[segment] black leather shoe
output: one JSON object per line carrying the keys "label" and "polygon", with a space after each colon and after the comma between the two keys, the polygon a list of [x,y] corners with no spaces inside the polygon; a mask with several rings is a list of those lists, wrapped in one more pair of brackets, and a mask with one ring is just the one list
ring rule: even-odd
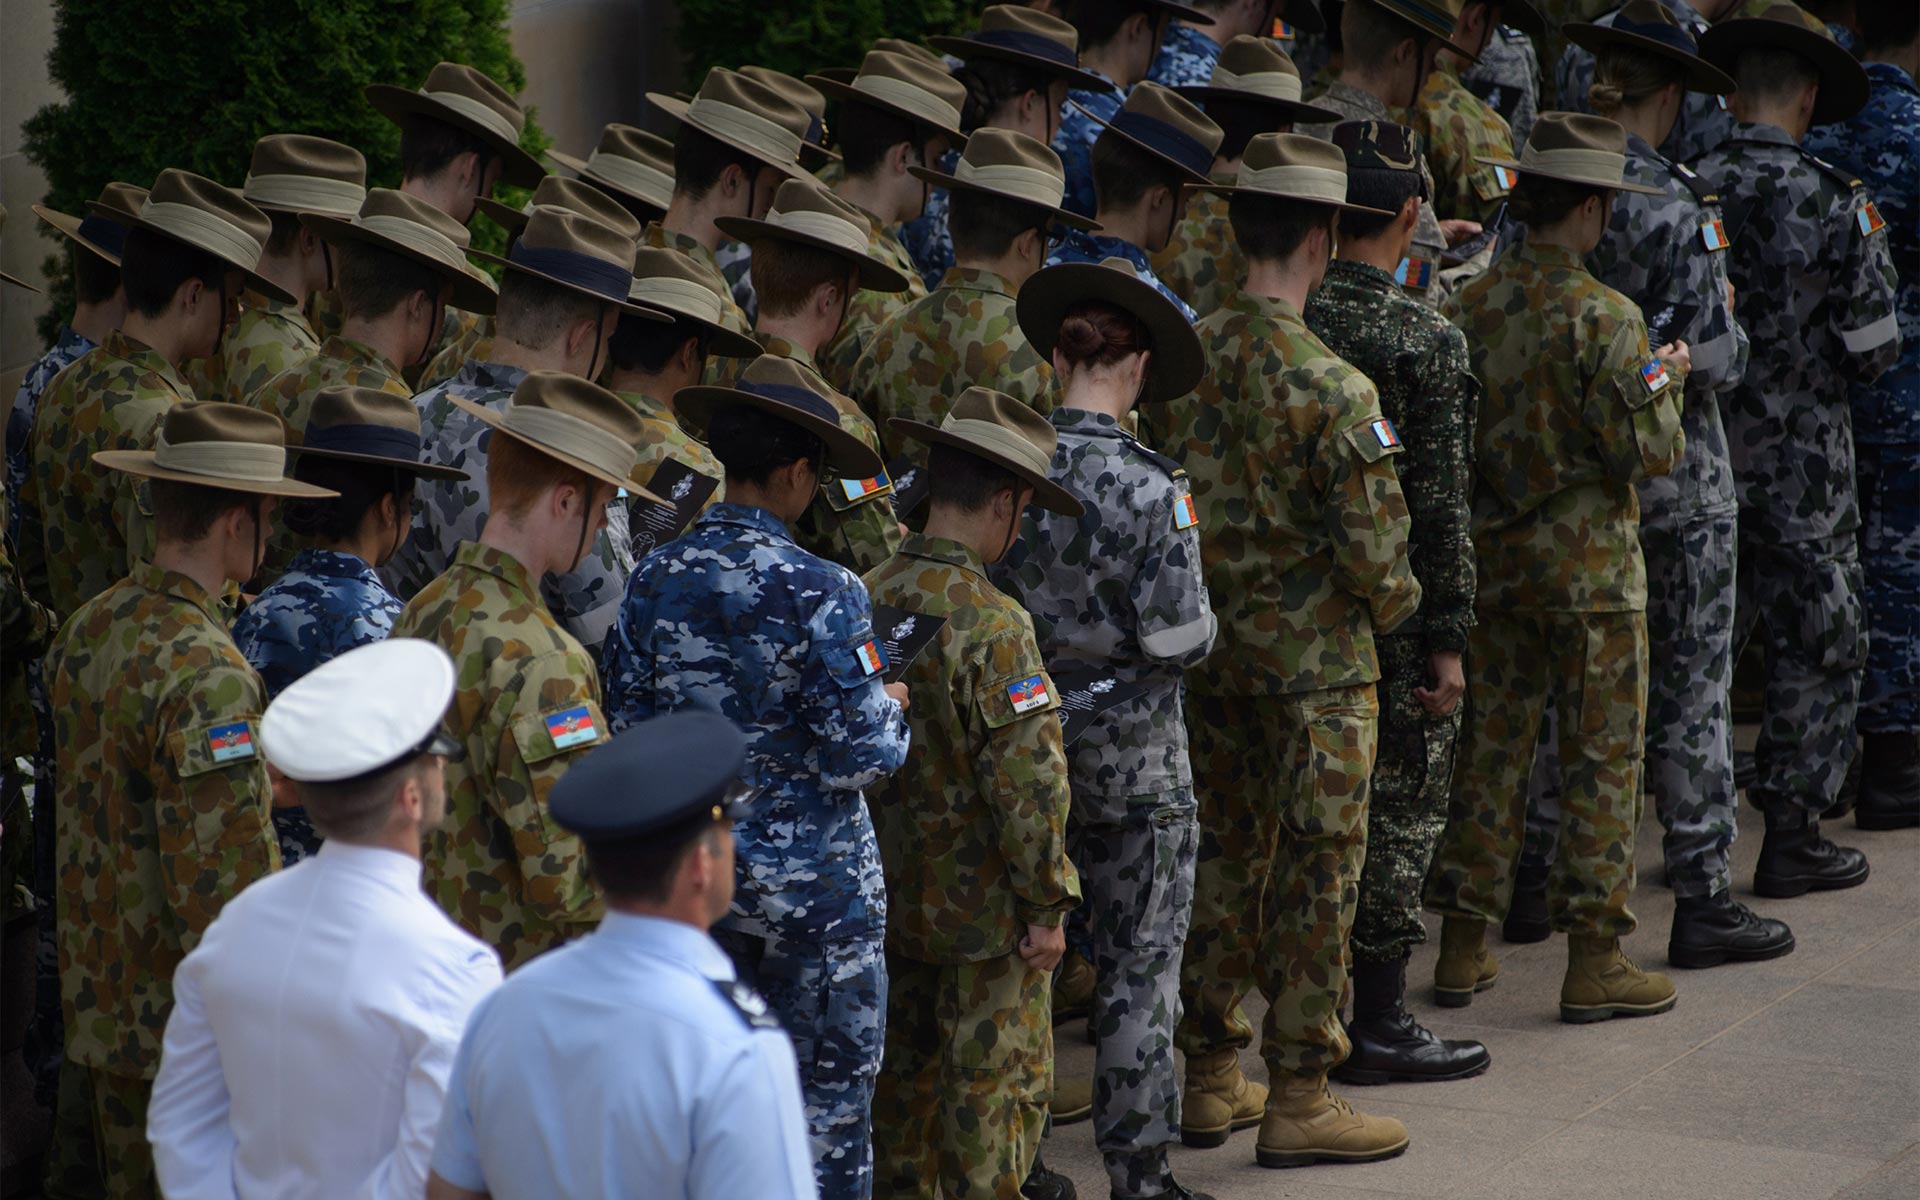
{"label": "black leather shoe", "polygon": [[1678,897],[1669,941],[1669,961],[1674,967],[1705,968],[1732,962],[1762,961],[1789,954],[1796,946],[1791,929],[1782,921],[1760,917],[1723,891],[1710,897]]}
{"label": "black leather shoe", "polygon": [[1855,813],[1856,827],[1865,830],[1887,830],[1920,825],[1920,732],[1870,733],[1865,734],[1862,752],[1858,760],[1861,778]]}
{"label": "black leather shoe", "polygon": [[1033,1165],[1026,1180],[1021,1186],[1020,1193],[1025,1200],[1077,1200],[1077,1191],[1072,1181],[1065,1176],[1055,1173],[1046,1167],[1040,1155],[1036,1153]]}
{"label": "black leather shoe", "polygon": [[1489,1068],[1491,1057],[1484,1045],[1472,1040],[1444,1040],[1422,1026],[1404,1007],[1405,959],[1384,963],[1356,963],[1353,971],[1354,1017],[1347,1027],[1351,1048],[1347,1059],[1328,1074],[1338,1082],[1360,1086],[1393,1082],[1451,1081],[1476,1076]]}
{"label": "black leather shoe", "polygon": [[1524,944],[1545,941],[1551,934],[1547,896],[1547,877],[1544,869],[1536,871],[1522,864],[1518,871],[1509,911],[1502,926],[1502,937],[1507,943]]}
{"label": "black leather shoe", "polygon": [[1810,821],[1800,825],[1767,829],[1756,868],[1754,884],[1756,893],[1771,898],[1790,898],[1815,890],[1837,890],[1860,886],[1869,876],[1869,865],[1863,853],[1856,849],[1840,847],[1822,836],[1817,822]]}

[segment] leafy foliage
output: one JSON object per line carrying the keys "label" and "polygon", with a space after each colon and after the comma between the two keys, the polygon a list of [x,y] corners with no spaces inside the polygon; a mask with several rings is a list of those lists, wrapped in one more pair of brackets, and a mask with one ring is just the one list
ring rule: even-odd
{"label": "leafy foliage", "polygon": [[767,6],[732,0],[680,0],[680,38],[691,82],[696,83],[711,66],[763,65],[798,77],[827,66],[856,66],[873,41],[882,35],[917,40],[927,35],[960,32],[973,27],[984,4],[979,0],[791,0],[772,6],[779,14],[772,20]]}

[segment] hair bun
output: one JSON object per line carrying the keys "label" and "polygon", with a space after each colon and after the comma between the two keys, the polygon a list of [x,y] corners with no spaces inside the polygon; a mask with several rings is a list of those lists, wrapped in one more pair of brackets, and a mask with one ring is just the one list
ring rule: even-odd
{"label": "hair bun", "polygon": [[1097,358],[1107,349],[1106,336],[1084,315],[1069,315],[1062,322],[1056,344],[1058,349],[1068,360],[1077,362]]}

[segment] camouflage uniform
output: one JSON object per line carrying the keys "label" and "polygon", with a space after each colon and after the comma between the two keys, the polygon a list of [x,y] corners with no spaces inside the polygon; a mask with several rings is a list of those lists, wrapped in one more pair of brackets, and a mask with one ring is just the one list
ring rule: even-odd
{"label": "camouflage uniform", "polygon": [[1465,86],[1449,64],[1442,64],[1427,74],[1418,97],[1406,114],[1406,123],[1424,141],[1425,157],[1435,181],[1432,202],[1437,218],[1490,222],[1510,190],[1499,170],[1478,161],[1481,157],[1512,161],[1515,149],[1508,123]]}
{"label": "camouflage uniform", "polygon": [[414,597],[394,623],[391,636],[424,638],[444,648],[454,662],[458,687],[443,727],[466,749],[466,759],[446,766],[447,819],[428,837],[423,851],[425,889],[463,927],[498,950],[508,971],[590,928],[601,912],[578,838],[551,821],[546,802],[553,785],[576,759],[609,736],[593,659],[549,612],[526,568],[506,553],[475,542],[462,542],[447,570]]}
{"label": "camouflage uniform", "polygon": [[[920,217],[902,226],[899,233],[900,242],[908,254],[921,281],[929,289],[936,287],[956,262],[948,223],[951,199],[949,190],[935,187],[928,189],[925,207]],[[961,150],[953,149],[943,155],[938,170],[943,174],[953,176],[961,157]]]}
{"label": "camouflage uniform", "polygon": [[[1202,315],[1216,311],[1227,296],[1240,290],[1246,282],[1247,263],[1230,225],[1228,197],[1211,191],[1194,191],[1188,199],[1185,216],[1177,223],[1166,247],[1152,257],[1154,275],[1193,312]],[[1213,175],[1214,183],[1233,184],[1237,177],[1232,172]]]}
{"label": "camouflage uniform", "polygon": [[1427,906],[1442,913],[1499,922],[1510,900],[1536,736],[1550,696],[1557,705],[1567,809],[1548,897],[1553,929],[1597,937],[1625,936],[1636,924],[1626,904],[1635,882],[1632,849],[1638,823],[1647,686],[1646,575],[1638,538],[1639,510],[1633,483],[1672,470],[1686,445],[1679,423],[1683,382],[1651,357],[1639,308],[1593,278],[1570,250],[1529,240],[1451,298],[1448,313],[1466,332],[1472,367],[1484,390],[1475,441],[1474,537],[1480,622],[1470,631],[1466,663],[1471,712],[1449,818],[1427,887]]}
{"label": "camouflage uniform", "polygon": [[[300,676],[350,649],[387,637],[404,605],[382,585],[372,567],[352,554],[310,547],[295,554],[288,569],[254,599],[233,623],[233,639],[242,653],[260,674],[269,701]],[[272,811],[283,864],[290,865],[317,850],[321,840],[301,806],[279,806]]]}
{"label": "camouflage uniform", "polygon": [[[907,672],[911,752],[900,772],[876,789],[873,812],[889,896],[887,1065],[874,1099],[876,1176],[886,1194],[999,1197],[1016,1195],[1037,1151],[1052,1085],[1051,975],[1025,966],[1017,951],[1029,924],[1058,926],[1080,898],[1079,880],[1067,855],[1068,767],[1057,712],[1059,702],[1025,611],[990,583],[978,554],[957,542],[916,534],[865,579],[874,601],[948,621]],[[1045,702],[1021,712],[1011,694],[1036,675],[1046,683]]]}
{"label": "camouflage uniform", "polygon": [[736,241],[723,241],[713,256],[715,266],[727,284],[732,303],[740,310],[743,320],[749,324],[757,320],[757,298],[751,278],[751,248],[747,243]]}
{"label": "camouflage uniform", "polygon": [[897,293],[861,290],[852,299],[839,332],[820,354],[820,371],[834,389],[844,393],[849,390],[855,365],[880,328],[894,315],[910,304],[927,296],[930,289],[922,280],[911,257],[895,234],[883,227],[879,218],[863,211],[869,222],[869,257],[896,268],[909,282],[908,290]]}
{"label": "camouflage uniform", "polygon": [[[720,262],[715,253],[698,240],[683,234],[667,230],[659,220],[648,224],[641,235],[640,246],[676,250],[724,275]],[[723,319],[724,323],[744,333],[752,327],[745,311],[731,295],[722,300],[728,315]]]}
{"label": "camouflage uniform", "polygon": [[1157,54],[1147,76],[1148,80],[1168,88],[1207,86],[1211,81],[1213,71],[1223,51],[1222,46],[1198,28],[1177,23],[1170,26],[1160,43]]}
{"label": "camouflage uniform", "polygon": [[166,411],[193,396],[168,359],[116,330],[103,344],[61,373],[42,396],[30,437],[30,472],[21,487],[21,569],[29,593],[61,614],[70,614],[126,574],[131,562],[152,556],[152,526],[139,498],[141,489],[132,477],[96,468],[90,458],[97,451],[150,449]]}
{"label": "camouflage uniform", "polygon": [[684,536],[646,556],[634,573],[604,655],[610,714],[620,729],[669,711],[698,706],[728,716],[750,739],[746,783],[760,789],[749,816],[735,824],[738,885],[731,909],[714,930],[749,984],[761,992],[795,1042],[821,1194],[833,1200],[870,1195],[874,1178],[868,1116],[881,1062],[887,981],[883,952],[887,899],[874,829],[862,792],[901,767],[908,749],[907,721],[858,654],[874,638],[868,593],[851,571],[801,550],[781,520],[760,508],[724,503],[711,508]]}
{"label": "camouflage uniform", "polygon": [[1116,680],[1151,685],[1130,704],[1103,713],[1073,747],[1068,760],[1072,797],[1067,846],[1080,874],[1095,945],[1090,956],[1100,981],[1090,1020],[1097,1031],[1095,1133],[1116,1196],[1156,1195],[1172,1187],[1165,1151],[1178,1130],[1180,1089],[1171,1054],[1179,1002],[1179,963],[1190,916],[1198,832],[1183,710],[1183,672],[1207,656],[1216,627],[1203,580],[1198,526],[1186,523],[1179,501],[1189,493],[1184,471],[1140,446],[1107,415],[1061,407],[1048,415],[1059,436],[1050,477],[1070,492],[1089,499],[1089,511],[1076,519],[1028,507],[1020,536],[992,576],[1030,611],[1043,660],[1057,667],[1110,670]]}
{"label": "camouflage uniform", "polygon": [[1335,259],[1303,314],[1310,329],[1334,352],[1377,385],[1381,409],[1409,448],[1395,466],[1411,519],[1410,563],[1423,592],[1419,612],[1392,634],[1378,634],[1380,724],[1366,832],[1367,852],[1350,939],[1356,962],[1397,962],[1427,938],[1421,920],[1421,891],[1446,818],[1462,710],[1435,716],[1420,704],[1413,691],[1431,685],[1430,658],[1437,653],[1463,653],[1474,618],[1475,568],[1469,526],[1470,464],[1480,388],[1469,370],[1465,338],[1438,314],[1404,295],[1389,274],[1365,263]]}
{"label": "camouflage uniform", "polygon": [[1098,264],[1109,258],[1123,258],[1132,264],[1141,280],[1151,285],[1176,306],[1190,322],[1197,319],[1195,312],[1185,301],[1158,278],[1144,249],[1124,240],[1067,226],[1061,226],[1055,245],[1046,260],[1047,267],[1065,263],[1085,263]]}
{"label": "camouflage uniform", "polygon": [[[441,329],[427,355],[429,364],[446,347],[472,339],[476,326],[491,319],[449,306],[443,308]],[[341,335],[344,323],[344,312],[336,291],[328,290],[316,294],[307,307],[306,315],[317,338],[322,341]]]}
{"label": "camouflage uniform", "polygon": [[1188,674],[1187,724],[1201,827],[1192,922],[1180,973],[1184,1016],[1177,1040],[1188,1057],[1247,1046],[1253,1033],[1239,1003],[1255,979],[1270,1002],[1261,1037],[1271,1077],[1321,1075],[1344,1059],[1349,1046],[1338,1015],[1348,990],[1347,944],[1365,848],[1365,819],[1376,732],[1374,632],[1389,632],[1413,613],[1421,594],[1407,559],[1408,512],[1390,460],[1401,451],[1382,421],[1374,386],[1315,339],[1288,302],[1241,292],[1196,328],[1212,368],[1194,393],[1169,405],[1165,450],[1188,470],[1198,510],[1206,584],[1221,631],[1211,657]]}
{"label": "camouflage uniform", "polygon": [[[1088,218],[1094,218],[1097,208],[1097,198],[1092,175],[1091,150],[1104,128],[1120,112],[1126,100],[1127,90],[1110,81],[1106,89],[1096,92],[1075,88],[1069,90],[1067,103],[1062,107],[1059,128],[1051,145],[1062,162],[1066,185],[1060,207]],[[1101,75],[1096,69],[1082,66],[1090,74]]]}
{"label": "camouflage uniform", "polygon": [[[453,405],[448,396],[456,395],[476,405],[498,411],[504,408],[527,371],[494,363],[470,362],[450,381],[413,397],[421,415],[424,461],[467,470],[471,479],[443,481],[422,478],[417,483],[411,534],[392,560],[380,568],[381,578],[402,599],[411,599],[454,562],[459,543],[478,540],[488,515],[484,449],[490,426]],[[576,570],[538,580],[539,590],[553,616],[591,652],[598,649],[618,611],[619,594],[632,565],[625,506],[611,505],[608,524]]]}
{"label": "camouflage uniform", "polygon": [[1539,110],[1541,74],[1539,61],[1532,40],[1519,30],[1504,25],[1495,29],[1477,63],[1469,65],[1459,72],[1460,82],[1508,124],[1512,145],[1525,145]]}
{"label": "camouflage uniform", "polygon": [[1702,181],[1728,198],[1729,271],[1736,290],[1736,311],[1751,337],[1753,361],[1725,407],[1740,506],[1736,647],[1751,633],[1765,638],[1769,676],[1756,755],[1759,775],[1749,795],[1771,818],[1824,811],[1834,800],[1853,755],[1857,695],[1868,646],[1857,545],[1860,519],[1855,489],[1849,384],[1871,384],[1895,364],[1901,349],[1895,306],[1896,277],[1887,234],[1864,186],[1801,148],[1777,127],[1744,123],[1697,165]]}
{"label": "camouflage uniform", "polygon": [[701,508],[702,513],[724,499],[724,469],[707,446],[684,431],[670,405],[639,392],[618,392],[619,397],[638,413],[644,423],[644,439],[640,446],[639,467],[652,467],[655,471],[667,461],[673,460],[720,483]]}
{"label": "camouflage uniform", "polygon": [[17,543],[20,535],[19,489],[29,470],[29,446],[32,423],[40,398],[58,374],[97,346],[92,340],[63,325],[55,343],[29,368],[20,383],[7,421],[5,437],[5,500],[8,506],[5,535]]}
{"label": "camouflage uniform", "polygon": [[259,679],[231,641],[219,600],[187,577],[138,561],[125,577],[79,608],[64,626],[48,659],[47,672],[57,727],[57,844],[60,965],[67,1059],[85,1070],[93,1101],[91,1124],[108,1197],[156,1196],[144,1111],[173,998],[173,971],[231,897],[280,865],[267,814],[271,789],[256,739],[264,699]]}
{"label": "camouflage uniform", "polygon": [[[1732,131],[1734,123],[1724,97],[1692,91],[1683,93],[1679,117],[1660,149],[1674,161],[1691,163],[1719,145]],[[1561,56],[1555,71],[1559,109],[1578,112],[1591,112],[1587,97],[1595,71],[1595,57],[1592,52],[1570,44]],[[1686,0],[1658,0],[1696,39],[1711,26]],[[1593,19],[1596,24],[1613,26],[1621,5],[1616,5],[1613,10]],[[1723,19],[1744,14],[1736,10]]]}
{"label": "camouflage uniform", "polygon": [[[1650,344],[1686,339],[1691,355],[1682,425],[1688,451],[1673,473],[1642,480],[1637,486],[1648,588],[1647,620],[1653,671],[1647,692],[1646,786],[1665,831],[1663,844],[1669,885],[1681,897],[1706,897],[1726,890],[1731,884],[1729,853],[1737,831],[1729,690],[1732,680],[1737,500],[1720,402],[1747,370],[1748,336],[1724,304],[1728,254],[1713,224],[1721,209],[1692,171],[1666,160],[1640,137],[1628,134],[1624,180],[1664,191],[1659,197],[1616,192],[1608,233],[1587,263],[1597,279],[1636,302],[1651,324]],[[1542,742],[1532,776],[1534,808],[1528,822],[1527,865],[1544,870],[1556,835],[1559,781],[1558,739]],[[1676,327],[1677,308],[1697,311],[1685,328]]]}
{"label": "camouflage uniform", "polygon": [[1856,385],[1850,393],[1861,507],[1861,553],[1865,578],[1870,647],[1861,697],[1859,726],[1868,733],[1920,730],[1920,398],[1920,249],[1920,184],[1914,176],[1920,162],[1920,89],[1902,69],[1890,63],[1863,63],[1873,88],[1866,107],[1845,122],[1815,127],[1806,145],[1867,182],[1882,213],[1896,264],[1905,263],[1895,302],[1902,343],[1899,361],[1874,383]]}
{"label": "camouflage uniform", "polygon": [[472,322],[463,326],[427,364],[419,376],[419,390],[427,390],[452,378],[468,361],[491,361],[495,331],[495,321],[492,315],[475,315]]}
{"label": "camouflage uniform", "polygon": [[246,404],[260,387],[282,373],[296,369],[320,351],[320,343],[298,304],[271,298],[248,287],[240,295],[241,315],[224,332],[214,356],[184,362],[181,373],[196,399]]}

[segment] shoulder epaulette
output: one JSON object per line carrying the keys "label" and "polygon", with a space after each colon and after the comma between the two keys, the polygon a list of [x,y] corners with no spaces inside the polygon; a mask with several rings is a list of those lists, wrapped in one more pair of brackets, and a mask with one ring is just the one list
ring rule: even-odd
{"label": "shoulder epaulette", "polygon": [[1829,162],[1801,146],[1802,155],[1824,173],[1843,184],[1849,191],[1863,186],[1862,181],[1839,167]]}
{"label": "shoulder epaulette", "polygon": [[1123,439],[1132,449],[1149,462],[1162,470],[1171,478],[1180,479],[1186,475],[1184,469],[1176,460],[1148,449],[1136,437],[1123,432]]}
{"label": "shoulder epaulette", "polygon": [[749,1027],[756,1030],[781,1028],[778,1020],[771,1012],[765,1000],[751,987],[736,980],[711,980],[715,989],[726,1003],[737,1012]]}
{"label": "shoulder epaulette", "polygon": [[1719,200],[1718,194],[1710,191],[1695,171],[1679,162],[1658,156],[1670,169],[1683,186],[1693,194],[1701,204],[1717,204]]}

